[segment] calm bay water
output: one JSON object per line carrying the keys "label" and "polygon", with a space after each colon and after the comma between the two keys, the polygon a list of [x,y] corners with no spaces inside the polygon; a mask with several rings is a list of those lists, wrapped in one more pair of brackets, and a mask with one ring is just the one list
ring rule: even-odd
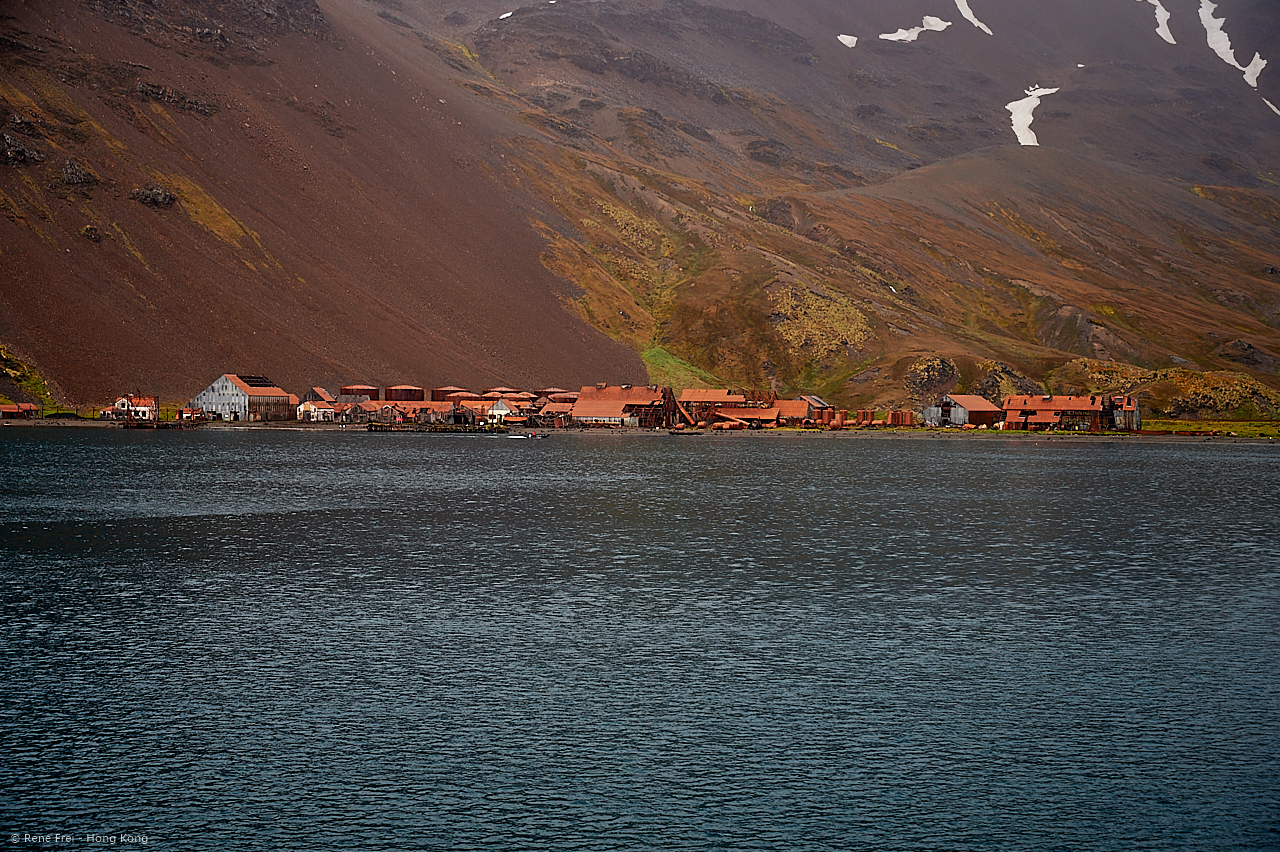
{"label": "calm bay water", "polygon": [[[795,436],[683,438],[555,435],[544,441],[400,434],[203,431],[184,434],[0,428],[0,761],[0,843],[12,848],[85,847],[115,835],[162,849],[317,849],[1242,850],[1280,847],[1280,447],[1243,444],[1158,444]],[[21,836],[59,833],[76,839],[40,844]]]}

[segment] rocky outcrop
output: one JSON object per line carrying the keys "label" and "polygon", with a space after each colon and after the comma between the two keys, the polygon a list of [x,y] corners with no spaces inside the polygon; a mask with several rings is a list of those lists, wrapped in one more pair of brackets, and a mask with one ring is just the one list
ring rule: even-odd
{"label": "rocky outcrop", "polygon": [[1243,339],[1239,339],[1219,346],[1214,353],[1227,360],[1234,362],[1251,369],[1266,372],[1276,372],[1280,365],[1280,359]]}
{"label": "rocky outcrop", "polygon": [[162,33],[179,41],[219,49],[250,45],[259,38],[276,38],[289,34],[299,34],[322,38],[331,35],[330,24],[314,0],[185,0],[181,3],[164,3],[153,0],[81,0],[82,5],[103,17],[124,25],[133,30],[154,36]]}
{"label": "rocky outcrop", "polygon": [[32,163],[39,163],[45,160],[45,155],[39,151],[27,145],[21,140],[7,134],[0,134],[0,155],[6,164],[12,166],[19,166]]}
{"label": "rocky outcrop", "polygon": [[146,188],[141,188],[133,190],[130,197],[136,201],[151,207],[162,208],[172,207],[176,200],[174,194],[166,188],[152,185]]}
{"label": "rocky outcrop", "polygon": [[953,391],[960,381],[960,371],[955,362],[949,359],[936,356],[919,359],[908,368],[904,381],[905,388],[910,398],[915,402],[926,405],[932,404],[938,398]]}
{"label": "rocky outcrop", "polygon": [[1042,394],[1044,390],[1042,385],[1007,364],[1000,362],[987,362],[980,366],[987,370],[986,374],[973,385],[970,392],[980,396],[997,405],[1002,405],[1005,398],[1016,395],[1033,395]]}

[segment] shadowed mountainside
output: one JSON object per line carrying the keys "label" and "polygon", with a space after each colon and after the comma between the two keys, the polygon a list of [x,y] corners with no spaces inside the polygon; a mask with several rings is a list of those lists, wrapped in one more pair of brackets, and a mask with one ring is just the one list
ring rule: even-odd
{"label": "shadowed mountainside", "polygon": [[[184,400],[222,371],[264,372],[290,388],[352,380],[527,384],[646,380],[819,392],[848,405],[915,403],[931,393],[1081,386],[1081,357],[1148,370],[1229,371],[1264,388],[1280,388],[1280,177],[1280,71],[1266,66],[1249,81],[1249,58],[1276,43],[1278,11],[1257,1],[1216,4],[1240,69],[1212,50],[1198,0],[1166,0],[1170,44],[1149,2],[1087,0],[1066,4],[971,0],[972,23],[955,2],[544,2],[527,6],[437,0],[201,3],[27,2],[6,9],[1,42],[6,158],[0,174],[5,281],[0,289],[0,342],[40,369],[63,398],[90,401],[135,388]],[[1008,107],[1040,86],[1031,126],[1040,146],[1019,146]]]}

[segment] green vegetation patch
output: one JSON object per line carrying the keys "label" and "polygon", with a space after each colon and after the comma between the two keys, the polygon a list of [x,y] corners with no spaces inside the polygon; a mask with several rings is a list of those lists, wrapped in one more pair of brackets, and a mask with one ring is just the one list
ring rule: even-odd
{"label": "green vegetation patch", "polygon": [[1143,422],[1143,430],[1156,431],[1171,431],[1218,432],[1222,434],[1250,438],[1280,438],[1280,421],[1195,420],[1148,419]]}
{"label": "green vegetation patch", "polygon": [[838,293],[818,293],[808,289],[789,287],[773,294],[771,298],[775,311],[777,333],[788,343],[793,352],[806,354],[815,359],[820,359],[847,346],[859,348],[873,335],[865,315],[850,299]]}
{"label": "green vegetation patch", "polygon": [[651,384],[670,386],[677,393],[687,388],[721,388],[725,384],[717,377],[677,357],[662,347],[655,346],[644,350],[641,354],[648,371]]}
{"label": "green vegetation patch", "polygon": [[41,406],[47,408],[56,406],[45,381],[36,370],[11,354],[4,345],[0,345],[0,367],[17,386],[34,398],[38,399]]}

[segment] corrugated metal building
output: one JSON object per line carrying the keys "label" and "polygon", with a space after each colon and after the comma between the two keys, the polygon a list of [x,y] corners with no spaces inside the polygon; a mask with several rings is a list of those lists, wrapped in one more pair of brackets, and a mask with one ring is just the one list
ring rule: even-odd
{"label": "corrugated metal building", "polygon": [[298,399],[278,387],[269,379],[263,376],[224,374],[190,402],[187,408],[201,408],[209,415],[230,421],[287,421],[296,419]]}
{"label": "corrugated metal building", "polygon": [[994,427],[1004,418],[1004,409],[978,395],[953,394],[944,396],[936,405],[927,407],[924,411],[924,421],[927,426],[938,427],[954,426],[959,427],[968,425]]}
{"label": "corrugated metal building", "polygon": [[1086,396],[1015,396],[1007,398],[1004,405],[1005,417],[1004,428],[1025,430],[1056,429],[1071,431],[1137,431],[1141,429],[1140,407],[1136,399],[1130,396],[1095,395]]}

